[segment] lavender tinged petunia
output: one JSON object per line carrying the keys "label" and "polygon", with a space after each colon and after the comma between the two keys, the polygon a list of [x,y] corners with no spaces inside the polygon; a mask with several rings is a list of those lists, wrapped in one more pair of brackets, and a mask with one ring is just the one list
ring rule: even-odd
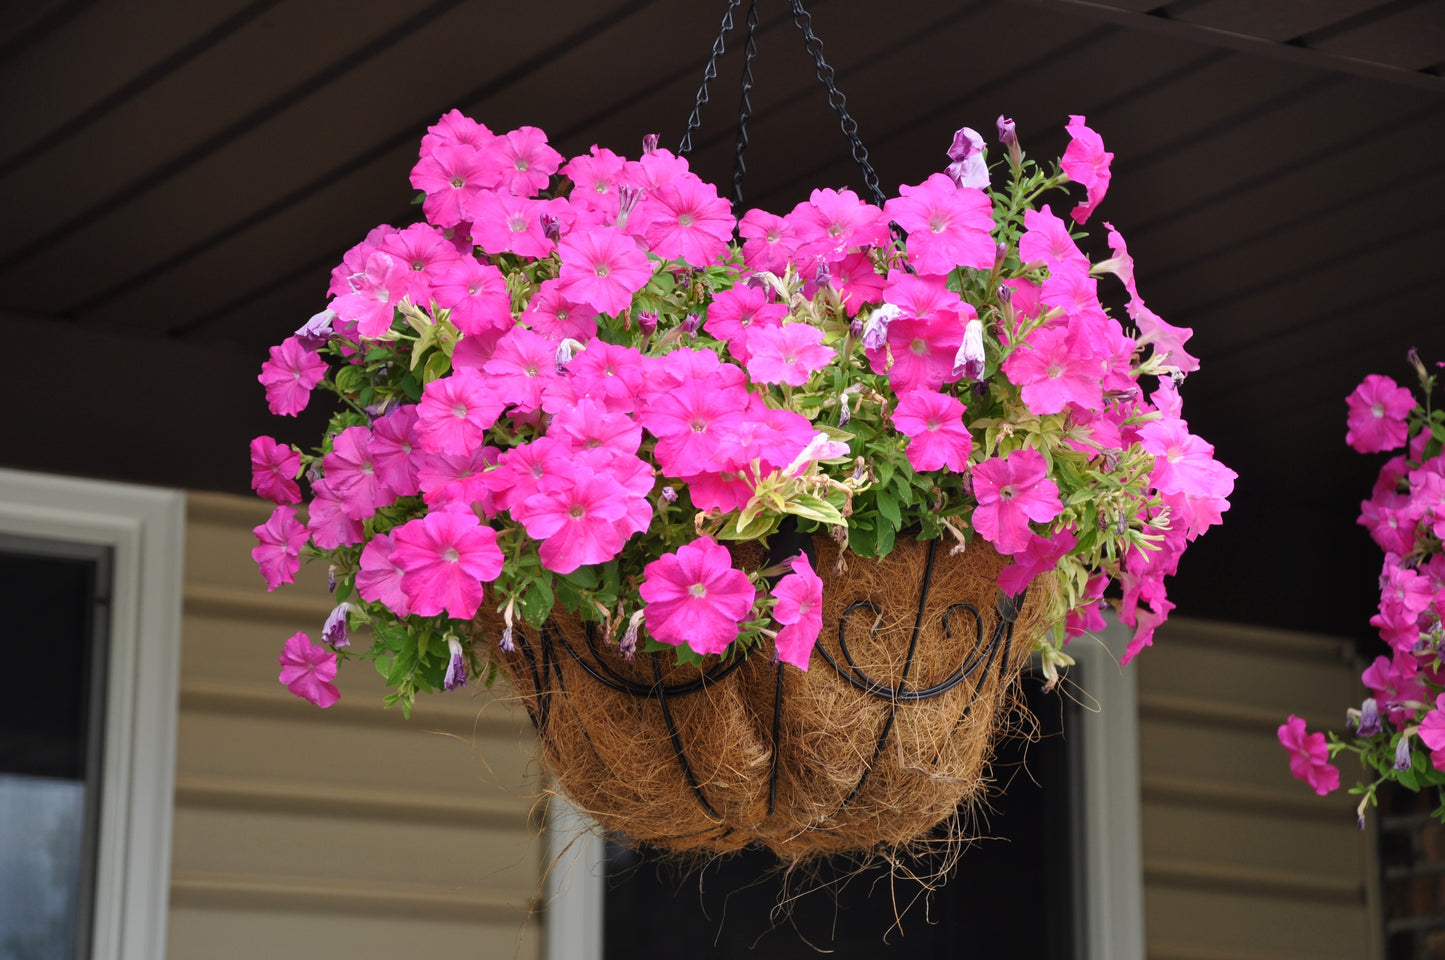
{"label": "lavender tinged petunia", "polygon": [[344,648],[350,646],[349,635],[349,614],[354,608],[351,603],[343,601],[335,607],[325,620],[322,632],[322,640],[336,649]]}
{"label": "lavender tinged petunia", "polygon": [[448,636],[447,641],[449,649],[449,660],[444,679],[443,686],[446,691],[452,691],[467,684],[467,678],[463,647],[455,636]]}
{"label": "lavender tinged petunia", "polygon": [[313,315],[308,321],[295,331],[294,335],[303,348],[310,351],[318,351],[327,344],[333,331],[333,323],[337,318],[337,314],[329,309],[325,309]]}
{"label": "lavender tinged petunia", "polygon": [[1371,737],[1381,732],[1382,724],[1377,702],[1374,698],[1366,698],[1362,703],[1359,722],[1357,728],[1357,733],[1363,737]]}

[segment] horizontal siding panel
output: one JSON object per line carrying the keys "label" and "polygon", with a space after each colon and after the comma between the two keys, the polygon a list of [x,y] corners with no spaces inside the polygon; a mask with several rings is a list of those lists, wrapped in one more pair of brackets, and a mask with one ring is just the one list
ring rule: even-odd
{"label": "horizontal siding panel", "polygon": [[1145,801],[1141,829],[1148,842],[1147,859],[1153,861],[1194,863],[1216,868],[1230,867],[1325,880],[1360,893],[1366,868],[1364,844],[1352,817],[1328,819],[1269,817],[1242,810],[1225,810],[1152,803]]}
{"label": "horizontal siding panel", "polygon": [[1288,897],[1268,897],[1244,892],[1232,893],[1179,889],[1146,884],[1145,895],[1147,949],[1149,957],[1174,956],[1265,958],[1276,960],[1359,960],[1366,955],[1369,929],[1365,906],[1352,907],[1335,902],[1308,902]]}
{"label": "horizontal siding panel", "polygon": [[326,912],[312,914],[279,906],[271,909],[215,905],[197,891],[183,887],[173,892],[167,945],[169,960],[254,960],[258,958],[314,958],[343,957],[349,960],[394,960],[399,957],[422,957],[432,960],[476,960],[480,958],[512,958],[524,960],[541,957],[539,924],[519,914],[515,920],[498,920],[487,914],[437,917],[424,912],[411,917],[387,913],[374,915],[347,909],[347,898],[333,898]]}
{"label": "horizontal siding panel", "polygon": [[[1354,685],[1344,661],[1306,660],[1265,650],[1250,654],[1229,648],[1210,648],[1176,641],[1169,629],[1171,623],[1157,633],[1155,646],[1137,660],[1140,687],[1152,698],[1207,698],[1219,703],[1250,708],[1277,716],[1276,726],[1290,713],[1309,713],[1323,717],[1333,716],[1342,719],[1344,709],[1353,696]],[[1341,647],[1326,648],[1337,653]]]}
{"label": "horizontal siding panel", "polygon": [[183,806],[176,809],[174,825],[176,851],[172,864],[174,872],[230,876],[259,876],[299,882],[342,882],[362,879],[383,887],[392,884],[454,888],[459,891],[512,893],[535,890],[539,874],[533,841],[525,829],[500,829],[421,820],[379,822],[369,818],[348,818],[320,808],[303,813]]}

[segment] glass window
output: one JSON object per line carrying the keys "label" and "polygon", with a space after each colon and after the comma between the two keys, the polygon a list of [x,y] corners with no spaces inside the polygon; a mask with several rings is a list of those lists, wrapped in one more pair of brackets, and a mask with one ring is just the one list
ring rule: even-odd
{"label": "glass window", "polygon": [[89,957],[100,802],[101,746],[103,742],[106,639],[110,600],[111,561],[108,547],[0,536],[0,594],[6,598],[5,696],[0,698],[0,960],[55,960]]}

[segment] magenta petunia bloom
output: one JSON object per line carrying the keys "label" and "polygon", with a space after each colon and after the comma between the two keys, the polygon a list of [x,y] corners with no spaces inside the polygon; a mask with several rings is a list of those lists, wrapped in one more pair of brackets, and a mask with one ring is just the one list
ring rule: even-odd
{"label": "magenta petunia bloom", "polygon": [[318,549],[329,550],[362,542],[365,537],[363,522],[348,517],[344,510],[341,497],[332,490],[326,478],[311,481],[313,498],[307,508],[308,514],[307,526],[313,543]]}
{"label": "magenta petunia bloom", "polygon": [[627,516],[628,492],[611,476],[578,469],[568,469],[540,480],[538,491],[513,509],[513,516],[521,521],[530,537],[542,541],[539,554],[544,567],[560,574],[572,573],[580,566],[607,562],[620,552],[626,539],[617,525]]}
{"label": "magenta petunia bloom", "polygon": [[1429,711],[1419,724],[1419,736],[1422,742],[1432,750],[1431,761],[1437,770],[1445,770],[1445,692],[1436,697],[1433,709]]}
{"label": "magenta petunia bloom", "polygon": [[1286,723],[1278,728],[1278,741],[1291,753],[1290,762],[1291,773],[1298,779],[1306,781],[1321,797],[1339,788],[1340,774],[1338,769],[1329,763],[1329,753],[1324,734],[1320,733],[1307,734],[1305,720],[1291,714]]}
{"label": "magenta petunia bloom", "polygon": [[303,347],[297,337],[291,336],[279,345],[270,348],[270,359],[262,364],[262,371],[257,379],[264,386],[269,409],[273,415],[295,416],[306,408],[312,390],[326,375],[327,365],[317,352]]}
{"label": "magenta petunia bloom", "polygon": [[554,343],[569,338],[585,342],[597,335],[596,309],[589,305],[575,302],[560,293],[560,282],[556,279],[544,280],[529,302],[519,321]]}
{"label": "magenta petunia bloom", "polygon": [[367,543],[360,556],[360,568],[356,575],[356,588],[361,597],[366,600],[381,603],[398,616],[405,617],[410,613],[410,606],[402,586],[405,571],[390,560],[393,547],[392,536],[385,534],[378,534]]}
{"label": "magenta petunia bloom", "polygon": [[756,272],[770,272],[782,276],[799,243],[791,223],[782,217],[757,209],[749,209],[738,225],[738,233],[743,239],[743,255],[745,264],[749,270]]}
{"label": "magenta petunia bloom", "polygon": [[1371,374],[1346,399],[1349,410],[1346,442],[1355,450],[1362,453],[1382,452],[1399,448],[1405,444],[1408,430],[1406,418],[1416,405],[1415,400],[1409,389],[1400,386],[1390,377]]}
{"label": "magenta petunia bloom", "polygon": [[965,405],[952,396],[918,389],[903,395],[892,415],[892,422],[899,431],[910,438],[906,455],[915,470],[922,472],[947,468],[957,473],[966,472],[972,448],[972,436],[962,422]]}
{"label": "magenta petunia bloom", "polygon": [[585,347],[567,366],[567,377],[553,381],[543,401],[543,409],[552,413],[559,413],[585,400],[594,400],[608,413],[633,414],[643,377],[641,353],[636,348],[613,345],[594,337],[586,342]]}
{"label": "magenta petunia bloom", "polygon": [[343,512],[352,519],[364,520],[373,516],[378,508],[394,501],[396,493],[384,486],[374,465],[370,448],[372,436],[371,431],[361,425],[347,428],[333,438],[333,451],[324,456],[322,462],[328,484],[341,500]]}
{"label": "magenta petunia bloom", "polygon": [[418,491],[416,466],[412,455],[419,453],[416,433],[417,405],[406,404],[397,407],[373,422],[370,452],[376,474],[382,483],[398,496],[415,495]]}
{"label": "magenta petunia bloom", "polygon": [[468,144],[440,145],[430,152],[424,152],[411,172],[410,181],[413,187],[424,192],[423,211],[428,222],[440,227],[452,227],[466,219],[464,208],[484,186],[495,182],[500,172],[487,154]]}
{"label": "magenta petunia bloom", "polygon": [[423,616],[433,616],[444,612],[457,619],[471,620],[483,599],[482,583],[494,580],[501,572],[504,559],[496,544],[496,532],[481,523],[475,514],[465,505],[452,504],[410,521],[393,531],[394,547],[389,559],[405,571],[402,585],[413,613]]}
{"label": "magenta petunia bloom", "polygon": [[432,296],[438,306],[449,309],[448,320],[466,335],[493,330],[505,331],[512,327],[511,298],[506,285],[506,278],[498,268],[467,257],[448,268],[432,286]]}
{"label": "magenta petunia bloom", "polygon": [[922,274],[945,275],[959,265],[987,269],[993,266],[996,250],[991,234],[994,225],[991,202],[981,189],[958,187],[947,174],[936,173],[917,186],[903,185],[899,187],[900,196],[886,201],[884,214],[908,232],[907,249],[912,264]]}
{"label": "magenta petunia bloom", "polygon": [[487,375],[487,388],[494,397],[505,401],[511,409],[521,412],[528,412],[541,407],[543,391],[557,376],[556,365],[557,344],[526,328],[517,327],[505,334],[497,344],[490,359],[485,364],[483,369]]}
{"label": "magenta petunia bloom", "polygon": [[497,461],[500,451],[493,446],[480,446],[464,454],[419,454],[416,461],[418,485],[425,502],[432,507],[453,502],[475,506],[489,516],[497,509],[484,471]]}
{"label": "magenta petunia bloom", "polygon": [[252,529],[259,543],[251,553],[268,585],[268,593],[282,584],[294,582],[294,577],[300,566],[299,553],[310,537],[307,528],[296,519],[296,508],[289,506],[277,506],[265,523]]}
{"label": "magenta petunia bloom", "polygon": [[566,205],[566,200],[541,201],[518,197],[504,191],[479,191],[466,209],[467,216],[473,223],[473,236],[477,245],[488,254],[513,253],[523,257],[536,258],[548,256],[554,248],[554,241],[547,236],[542,219],[544,215],[556,217]]}
{"label": "magenta petunia bloom", "polygon": [[1032,449],[1020,449],[1009,453],[1006,458],[989,460],[973,468],[973,485],[978,504],[973,513],[973,527],[1002,554],[1016,554],[1028,548],[1033,537],[1028,521],[1047,522],[1052,520],[1063,511],[1056,484],[1047,477],[1048,468],[1042,454]]}
{"label": "magenta petunia bloom", "polygon": [[300,453],[293,446],[280,444],[268,436],[261,436],[251,440],[250,452],[252,466],[252,487],[260,496],[277,504],[296,504],[301,502],[300,488],[295,479],[300,467]]}
{"label": "magenta petunia bloom", "polygon": [[672,390],[651,400],[638,418],[639,422],[658,439],[654,457],[667,476],[684,477],[714,471],[717,439],[720,433],[739,422],[748,406],[748,393],[740,387],[725,388],[711,378],[688,380]]}
{"label": "magenta petunia bloom", "polygon": [[718,196],[716,186],[705,182],[689,171],[654,191],[633,213],[634,225],[645,223],[642,234],[651,252],[665,260],[679,259],[690,265],[702,268],[712,264],[725,255],[736,222],[728,201]]}
{"label": "magenta petunia bloom", "polygon": [[503,166],[501,185],[518,197],[528,197],[547,186],[551,176],[561,165],[562,155],[549,145],[544,131],[534,126],[524,126],[497,137],[491,144],[498,154]]}
{"label": "magenta petunia bloom", "polygon": [[805,385],[814,371],[827,367],[836,357],[834,350],[822,345],[823,331],[806,323],[793,323],[780,326],[756,326],[746,334],[746,346],[749,356],[746,367],[750,379],[755,383]]}
{"label": "magenta petunia bloom", "polygon": [[286,641],[278,661],[281,667],[278,678],[293,694],[322,708],[326,708],[340,700],[340,692],[332,682],[338,671],[337,653],[313,641],[303,632],[298,632]]}
{"label": "magenta petunia bloom", "polygon": [[1101,137],[1086,125],[1085,116],[1072,114],[1066,128],[1071,140],[1060,162],[1061,167],[1071,180],[1086,187],[1086,201],[1076,206],[1070,214],[1077,223],[1084,224],[1105,195],[1111,179],[1110,164],[1115,155],[1106,151]]}
{"label": "magenta petunia bloom", "polygon": [[1237,474],[1213,458],[1214,448],[1202,439],[1189,433],[1184,421],[1176,419],[1153,421],[1143,424],[1138,431],[1142,448],[1156,457],[1151,483],[1163,493],[1184,493],[1194,497],[1227,498],[1232,492]]}
{"label": "magenta petunia bloom", "polygon": [[484,440],[486,430],[494,424],[504,408],[504,401],[492,388],[488,378],[471,369],[459,368],[448,376],[432,381],[425,386],[418,410],[416,429],[421,448],[431,453],[468,454]]}
{"label": "magenta petunia bloom", "polygon": [[888,242],[888,220],[877,206],[863,202],[851,189],[836,190],[824,188],[813,190],[809,200],[798,204],[786,218],[793,228],[798,241],[795,262],[819,257],[824,263],[840,261],[852,247],[875,246]]}
{"label": "magenta petunia bloom", "polygon": [[652,265],[633,238],[614,228],[594,227],[584,232],[580,231],[565,236],[558,245],[561,261],[559,292],[574,302],[586,304],[603,313],[620,314],[630,308],[633,295],[647,284],[652,275]]}
{"label": "magenta petunia bloom", "polygon": [[1023,401],[1032,413],[1042,415],[1060,412],[1071,402],[1087,410],[1098,410],[1103,406],[1102,385],[1103,363],[1080,348],[1077,328],[1041,327],[1033,330],[1025,341],[1008,356],[1001,367],[1009,380],[1020,387]]}
{"label": "magenta petunia bloom", "polygon": [[728,550],[707,537],[702,537],[647,565],[638,591],[647,605],[644,609],[646,628],[657,641],[675,645],[686,644],[698,654],[720,654],[737,636],[740,624],[748,615],[756,598],[756,590],[743,572],[733,568]]}
{"label": "magenta petunia bloom", "polygon": [[1048,204],[1037,210],[1029,209],[1024,212],[1025,231],[1019,239],[1018,248],[1020,258],[1024,263],[1043,262],[1051,271],[1060,265],[1078,267],[1087,272],[1091,266],[1087,256],[1079,248],[1069,233],[1068,225],[1052,211]]}
{"label": "magenta petunia bloom", "polygon": [[584,212],[599,214],[605,219],[615,218],[619,208],[618,188],[621,184],[625,163],[624,159],[613,151],[593,144],[589,155],[573,157],[560,171],[573,181],[574,186],[568,198],[570,203]]}
{"label": "magenta petunia bloom", "polygon": [[395,315],[395,308],[407,295],[412,283],[411,271],[406,263],[387,253],[377,250],[369,255],[363,271],[349,278],[354,292],[336,297],[329,306],[343,322],[355,323],[358,336],[368,339],[378,339],[391,328]]}
{"label": "magenta petunia bloom", "polygon": [[783,625],[776,635],[775,644],[778,659],[807,671],[811,654],[822,628],[823,582],[814,571],[806,554],[801,553],[788,562],[793,572],[781,578],[771,592],[776,599],[772,612],[775,620]]}
{"label": "magenta petunia bloom", "polygon": [[788,312],[787,304],[769,303],[766,292],[760,288],[745,283],[718,294],[708,308],[704,329],[717,339],[728,342],[729,353],[745,365],[750,357],[746,345],[746,333],[755,326],[779,326]]}

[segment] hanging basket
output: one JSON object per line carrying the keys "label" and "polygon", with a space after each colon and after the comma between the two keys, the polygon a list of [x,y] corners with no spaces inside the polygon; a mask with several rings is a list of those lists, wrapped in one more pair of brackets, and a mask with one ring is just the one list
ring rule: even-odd
{"label": "hanging basket", "polygon": [[[1039,629],[1050,576],[1040,575],[1021,598],[1007,599],[994,584],[1004,560],[982,541],[953,556],[945,545],[908,540],[882,560],[848,559],[847,570],[825,578],[823,631],[807,672],[781,666],[760,652],[726,663],[712,657],[704,668],[675,665],[671,652],[641,653],[629,664],[593,625],[554,616],[541,631],[525,630],[503,665],[540,738],[540,760],[572,802],[607,828],[640,843],[674,852],[725,852],[760,843],[788,862],[819,854],[871,851],[913,841],[986,791],[992,746],[1009,694]],[[837,547],[817,537],[818,569],[835,571]]]}

